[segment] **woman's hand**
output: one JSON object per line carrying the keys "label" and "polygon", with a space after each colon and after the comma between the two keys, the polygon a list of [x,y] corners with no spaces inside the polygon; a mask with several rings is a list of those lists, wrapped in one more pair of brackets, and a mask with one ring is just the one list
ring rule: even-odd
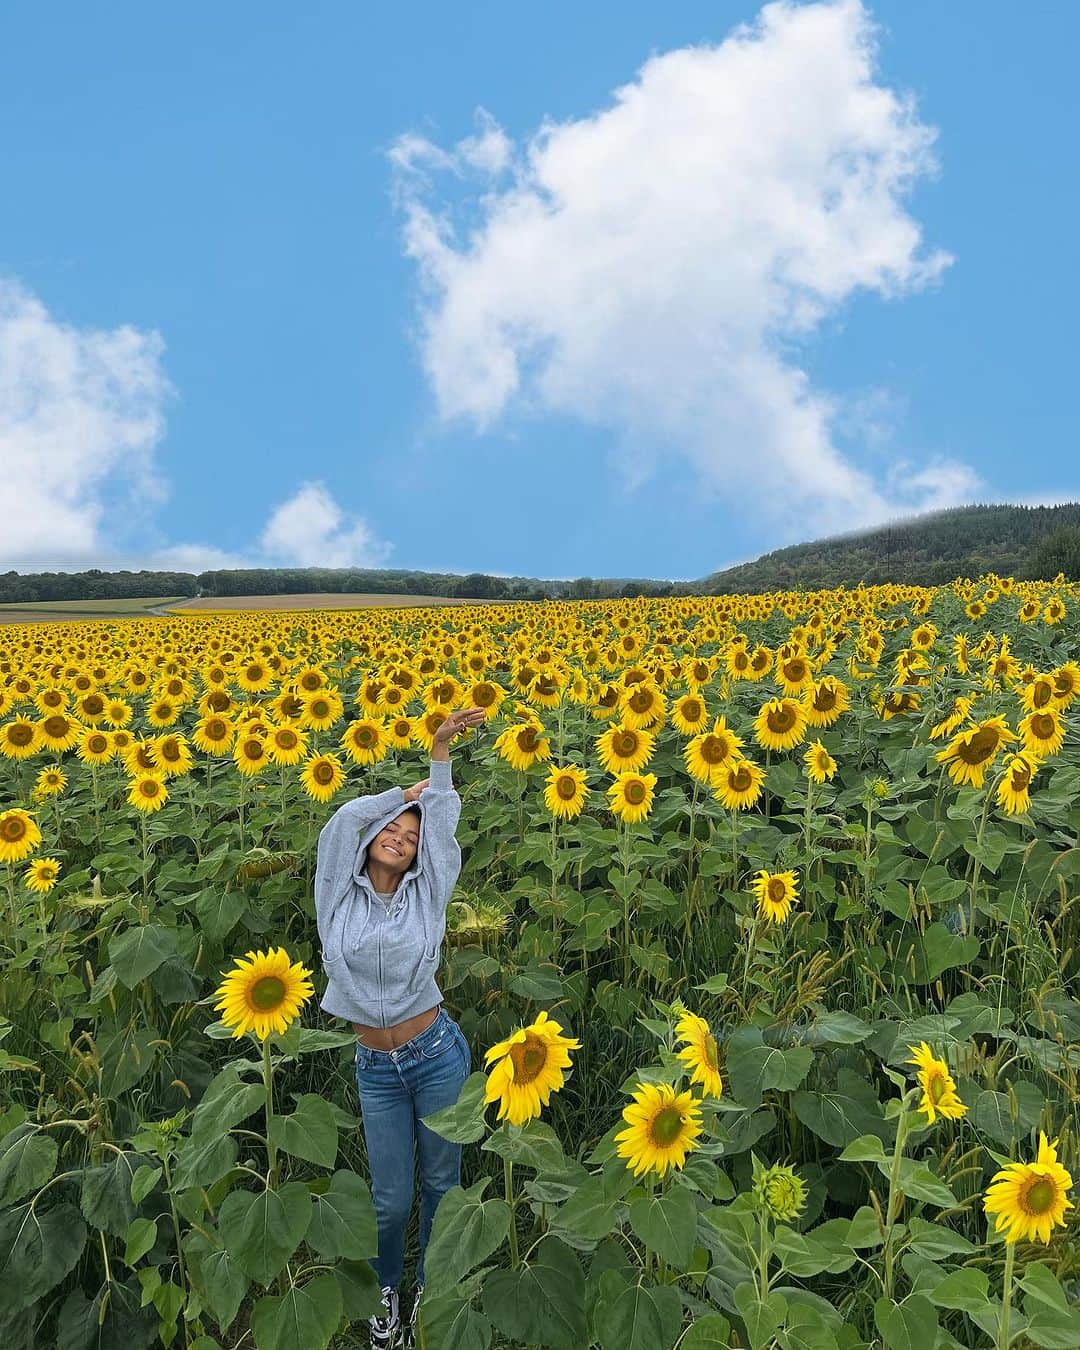
{"label": "woman's hand", "polygon": [[430,778],[426,778],[403,790],[403,795],[406,802],[416,802],[420,796],[423,790],[429,786],[430,782]]}
{"label": "woman's hand", "polygon": [[466,728],[478,725],[486,719],[483,708],[474,707],[467,709],[459,709],[451,712],[439,726],[433,737],[432,759],[448,759],[448,747],[453,738]]}

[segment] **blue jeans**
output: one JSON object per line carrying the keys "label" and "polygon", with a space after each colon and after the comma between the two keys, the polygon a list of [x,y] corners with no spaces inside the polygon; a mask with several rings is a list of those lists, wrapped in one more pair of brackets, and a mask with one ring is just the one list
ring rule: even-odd
{"label": "blue jeans", "polygon": [[417,1283],[422,1285],[424,1255],[436,1207],[445,1192],[460,1183],[461,1145],[447,1141],[423,1124],[421,1118],[454,1103],[472,1067],[468,1044],[457,1023],[441,1005],[435,1020],[423,1031],[393,1051],[374,1050],[358,1042],[356,1050],[357,1084],[378,1229],[378,1255],[373,1262],[381,1287],[398,1287],[402,1278],[405,1233],[414,1198],[414,1151],[420,1155],[421,1195]]}

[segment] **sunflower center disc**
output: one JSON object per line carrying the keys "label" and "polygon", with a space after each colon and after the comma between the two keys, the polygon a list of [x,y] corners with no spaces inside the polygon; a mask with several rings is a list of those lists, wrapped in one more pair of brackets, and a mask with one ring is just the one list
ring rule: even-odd
{"label": "sunflower center disc", "polygon": [[714,1069],[718,1069],[718,1047],[715,1039],[711,1034],[707,1033],[704,1040],[705,1057],[710,1067]]}
{"label": "sunflower center disc", "polygon": [[958,753],[960,758],[969,765],[977,765],[981,764],[991,757],[997,749],[998,741],[998,734],[996,730],[988,728],[978,731],[967,744],[960,747]]}
{"label": "sunflower center disc", "polygon": [[946,1089],[944,1080],[940,1074],[934,1074],[929,1080],[927,1089],[929,1097],[935,1105],[939,1103],[945,1094]]}
{"label": "sunflower center disc", "polygon": [[515,1069],[515,1081],[519,1083],[530,1083],[537,1077],[545,1065],[547,1057],[546,1045],[542,1044],[529,1037],[523,1045],[516,1045],[510,1050]]}
{"label": "sunflower center disc", "polygon": [[2,831],[4,839],[10,842],[17,842],[23,838],[26,832],[25,824],[17,818],[7,819],[3,824]]}
{"label": "sunflower center disc", "polygon": [[1039,715],[1032,719],[1031,726],[1036,735],[1041,739],[1051,739],[1054,729],[1054,722],[1052,718],[1047,715]]}
{"label": "sunflower center disc", "polygon": [[632,782],[625,788],[625,796],[628,803],[635,806],[641,805],[645,799],[645,788],[643,784],[639,782]]}
{"label": "sunflower center disc", "polygon": [[1052,1206],[1055,1196],[1055,1189],[1054,1184],[1049,1178],[1041,1178],[1033,1182],[1022,1199],[1022,1203],[1030,1214],[1041,1215],[1047,1212]]}
{"label": "sunflower center disc", "polygon": [[282,980],[276,976],[264,976],[255,982],[250,988],[249,997],[251,1004],[260,1011],[269,1011],[277,1007],[281,1002],[285,993],[285,986]]}
{"label": "sunflower center disc", "polygon": [[673,1106],[666,1106],[655,1117],[652,1124],[652,1136],[655,1143],[663,1147],[669,1147],[674,1140],[678,1138],[682,1128],[682,1119],[679,1110]]}
{"label": "sunflower center disc", "polygon": [[784,882],[777,878],[773,878],[768,884],[768,897],[774,903],[780,903],[786,898],[786,886]]}
{"label": "sunflower center disc", "polygon": [[575,780],[569,777],[563,777],[558,780],[557,795],[564,800],[573,800],[576,793],[576,784]]}

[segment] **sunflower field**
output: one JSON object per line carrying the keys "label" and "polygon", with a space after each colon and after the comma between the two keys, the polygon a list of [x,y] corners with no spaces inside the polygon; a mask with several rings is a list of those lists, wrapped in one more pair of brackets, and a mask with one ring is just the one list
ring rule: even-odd
{"label": "sunflower field", "polygon": [[426,1350],[545,1347],[561,1350],[833,1350],[1080,1345],[1080,1230],[1073,1176],[1080,1163],[1080,586],[988,576],[931,590],[900,586],[742,596],[338,612],[233,612],[0,629],[0,1327],[5,1347],[304,1350],[367,1346],[367,1318],[378,1309],[376,1228],[356,1099],[353,1030],[319,1013],[322,971],[312,900],[316,837],[327,817],[348,798],[426,778],[433,735],[451,709],[481,707],[486,720],[451,746],[463,863],[437,979],[478,1066],[455,1103],[427,1123],[463,1146],[463,1185],[443,1197],[431,1233],[417,1343]]}

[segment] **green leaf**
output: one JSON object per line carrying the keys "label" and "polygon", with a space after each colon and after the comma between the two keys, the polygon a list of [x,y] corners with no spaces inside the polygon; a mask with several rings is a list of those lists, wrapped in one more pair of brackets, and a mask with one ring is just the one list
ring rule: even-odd
{"label": "green leaf", "polygon": [[910,933],[900,940],[892,969],[893,978],[901,983],[930,984],[946,970],[972,964],[980,950],[979,938],[972,936],[966,937],[954,936],[942,922],[935,922],[929,926],[923,934]]}
{"label": "green leaf", "polygon": [[135,1206],[131,1197],[133,1176],[139,1167],[147,1165],[147,1159],[138,1153],[124,1152],[108,1155],[108,1161],[99,1166],[86,1169],[83,1173],[80,1200],[80,1208],[87,1221],[97,1229],[122,1239],[135,1216]]}
{"label": "green leaf", "polygon": [[936,1343],[939,1328],[937,1315],[933,1306],[925,1296],[913,1293],[901,1304],[897,1304],[886,1298],[879,1299],[875,1304],[875,1323],[882,1337],[887,1350],[925,1350]]}
{"label": "green leaf", "polygon": [[226,1133],[265,1104],[265,1089],[263,1085],[244,1082],[241,1078],[241,1066],[233,1061],[211,1081],[194,1113],[191,1125],[191,1135],[200,1137],[219,1136]]}
{"label": "green leaf", "polygon": [[131,1179],[130,1193],[133,1204],[138,1207],[146,1197],[154,1188],[163,1174],[163,1167],[144,1164],[136,1168]]}
{"label": "green leaf", "polygon": [[183,1243],[188,1260],[188,1266],[196,1291],[222,1331],[226,1331],[234,1319],[249,1288],[249,1277],[240,1270],[230,1252],[224,1246],[211,1247],[206,1237],[199,1232],[191,1232]]}
{"label": "green leaf", "polygon": [[1049,1308],[1068,1312],[1070,1308],[1066,1294],[1055,1275],[1047,1265],[1034,1261],[1025,1268],[1023,1276],[1017,1283],[1033,1300]]}
{"label": "green leaf", "polygon": [[268,1189],[258,1192],[234,1190],[224,1200],[219,1210],[218,1225],[221,1238],[241,1269],[265,1288],[281,1270],[306,1235],[312,1216],[312,1197],[303,1182],[291,1182],[276,1191]]}
{"label": "green leaf", "polygon": [[763,1092],[772,1089],[792,1091],[800,1086],[813,1061],[813,1051],[806,1046],[785,1050],[763,1044],[761,1031],[756,1028],[739,1028],[729,1039],[727,1047],[727,1068],[733,1094],[738,1101],[747,1107],[756,1108],[761,1102]]}
{"label": "green leaf", "polygon": [[773,1339],[777,1330],[784,1322],[787,1312],[787,1302],[783,1296],[775,1292],[770,1293],[766,1300],[761,1300],[753,1284],[744,1282],[735,1288],[734,1301],[745,1324],[751,1350],[759,1350]]}
{"label": "green leaf", "polygon": [[539,1171],[560,1171],[566,1166],[567,1161],[561,1142],[553,1129],[540,1119],[533,1119],[521,1126],[506,1125],[493,1131],[481,1146],[482,1150],[492,1152],[517,1164],[523,1164]]}
{"label": "green leaf", "polygon": [[134,1267],[140,1258],[150,1250],[157,1238],[157,1225],[156,1220],[144,1218],[136,1218],[131,1223],[125,1236],[124,1262],[128,1265]]}
{"label": "green leaf", "polygon": [[221,943],[235,927],[250,905],[246,896],[212,887],[201,892],[195,904],[195,910],[201,930],[212,943]]}
{"label": "green leaf", "polygon": [[377,1221],[368,1186],[362,1177],[347,1169],[334,1172],[328,1191],[313,1197],[313,1213],[306,1240],[313,1249],[329,1260],[343,1258],[359,1261],[377,1254]]}
{"label": "green leaf", "polygon": [[521,997],[540,1003],[554,1003],[563,997],[563,985],[557,968],[552,965],[532,963],[527,969],[511,977],[507,982],[508,988]]}
{"label": "green leaf", "polygon": [[861,1206],[852,1218],[845,1240],[849,1247],[856,1249],[880,1246],[884,1240],[880,1218],[871,1206]]}
{"label": "green leaf", "polygon": [[685,1271],[689,1265],[695,1243],[697,1209],[692,1193],[684,1187],[678,1186],[653,1195],[647,1195],[631,1202],[629,1208],[629,1220],[631,1228],[650,1252],[658,1255],[680,1272]]}
{"label": "green leaf", "polygon": [[342,1292],[344,1316],[350,1321],[364,1321],[380,1312],[382,1307],[382,1296],[377,1276],[371,1264],[367,1260],[339,1262],[333,1269]]}
{"label": "green leaf", "polygon": [[859,1137],[876,1133],[884,1137],[889,1128],[884,1119],[881,1105],[869,1083],[846,1070],[840,1073],[837,1088],[819,1092],[800,1090],[792,1095],[791,1104],[797,1118],[818,1137],[835,1146],[841,1147],[852,1143]]}
{"label": "green leaf", "polygon": [[40,1189],[53,1175],[59,1148],[55,1140],[29,1123],[22,1123],[12,1130],[0,1141],[0,1207],[6,1207],[33,1191]]}
{"label": "green leaf", "polygon": [[624,1194],[634,1185],[634,1177],[621,1158],[606,1163],[601,1174],[591,1175],[556,1213],[551,1220],[551,1227],[570,1232],[583,1238],[599,1240],[611,1231]]}
{"label": "green leaf", "polygon": [[86,1242],[87,1230],[81,1215],[73,1204],[61,1203],[43,1213],[31,1209],[30,1203],[7,1210],[0,1218],[0,1315],[28,1307],[63,1281],[78,1261]]}
{"label": "green leaf", "polygon": [[955,1255],[968,1255],[976,1250],[975,1245],[967,1239],[940,1223],[931,1223],[914,1216],[909,1222],[908,1227],[911,1239],[910,1246],[918,1255],[930,1260],[939,1261]]}
{"label": "green leaf", "polygon": [[491,1342],[491,1323],[471,1306],[471,1297],[463,1297],[455,1292],[429,1298],[426,1288],[420,1315],[423,1325],[425,1350],[487,1350]]}
{"label": "green leaf", "polygon": [[848,1045],[860,1043],[868,1038],[873,1030],[865,1021],[850,1013],[843,1011],[832,1011],[821,1014],[806,1032],[805,1039],[808,1044],[824,1044],[831,1043]]}
{"label": "green leaf", "polygon": [[119,1027],[97,1040],[101,1067],[101,1096],[116,1098],[126,1092],[152,1069],[155,1061],[157,1032],[149,1027]]}
{"label": "green leaf", "polygon": [[935,1302],[945,1307],[965,1311],[977,1311],[986,1306],[989,1301],[989,1278],[981,1271],[968,1267],[953,1272],[934,1288],[931,1295]]}
{"label": "green leaf", "polygon": [[509,1233],[510,1209],[504,1200],[495,1198],[484,1200],[481,1194],[492,1179],[484,1177],[467,1189],[453,1187],[443,1195],[435,1214],[425,1258],[425,1286],[435,1294],[446,1290],[502,1245]]}
{"label": "green leaf", "polygon": [[145,924],[133,927],[111,939],[109,946],[110,960],[121,982],[129,989],[133,989],[168,959],[177,953],[176,932],[160,925]]}
{"label": "green leaf", "polygon": [[487,1127],[484,1118],[484,1097],[487,1080],[486,1072],[478,1071],[470,1075],[461,1088],[456,1103],[421,1118],[430,1129],[451,1142],[462,1144],[476,1142],[485,1132]]}
{"label": "green leaf", "polygon": [[839,1161],[863,1162],[870,1162],[879,1163],[887,1160],[881,1139],[873,1135],[863,1135],[853,1141],[845,1147],[839,1156]]}
{"label": "green leaf", "polygon": [[695,1319],[680,1344],[681,1350],[725,1350],[730,1344],[731,1327],[726,1317],[718,1313],[709,1313]]}
{"label": "green leaf", "polygon": [[271,1296],[260,1298],[252,1311],[251,1324],[257,1350],[325,1350],[337,1329],[342,1317],[342,1295],[337,1281],[331,1273],[318,1276],[303,1287],[294,1286],[280,1297]]}
{"label": "green leaf", "polygon": [[530,1262],[515,1271],[497,1270],[488,1275],[484,1285],[483,1310],[499,1330],[514,1344],[538,1344],[557,1350],[577,1350],[588,1341],[585,1307],[585,1278],[576,1254],[555,1236],[547,1235],[540,1241]]}
{"label": "green leaf", "polygon": [[237,1162],[238,1152],[236,1141],[228,1134],[217,1136],[198,1135],[188,1138],[179,1151],[173,1178],[174,1190],[179,1191],[192,1186],[207,1187],[217,1181],[233,1168]]}
{"label": "green leaf", "polygon": [[279,1148],[293,1156],[327,1167],[334,1167],[338,1150],[338,1136],[337,1125],[329,1103],[317,1094],[303,1094],[298,1098],[295,1112],[287,1116],[273,1116],[270,1122],[269,1137]]}
{"label": "green leaf", "polygon": [[601,1350],[670,1350],[680,1333],[683,1316],[678,1292],[671,1286],[652,1287],[636,1282],[624,1288],[607,1308],[598,1328]]}
{"label": "green leaf", "polygon": [[1021,1081],[1012,1085],[1012,1096],[1002,1092],[982,1091],[976,1099],[972,1111],[972,1120],[976,1128],[1006,1146],[1024,1137],[1039,1124],[1045,1100],[1043,1094],[1033,1083]]}
{"label": "green leaf", "polygon": [[[908,1158],[903,1158],[900,1165],[899,1184],[904,1193],[911,1198],[924,1201],[945,1209],[957,1205],[957,1199],[952,1190],[925,1165]],[[888,1176],[889,1164],[882,1165],[879,1161],[879,1169]]]}

